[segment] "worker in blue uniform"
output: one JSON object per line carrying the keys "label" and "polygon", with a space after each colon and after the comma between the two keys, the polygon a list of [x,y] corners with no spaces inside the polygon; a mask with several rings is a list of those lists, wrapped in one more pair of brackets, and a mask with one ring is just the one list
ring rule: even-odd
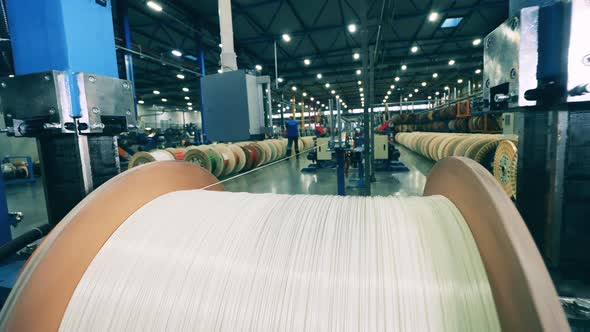
{"label": "worker in blue uniform", "polygon": [[299,140],[298,123],[293,119],[291,119],[287,121],[286,126],[286,135],[288,140],[287,151],[287,156],[290,156],[293,143],[295,144],[295,151],[297,156],[299,153],[299,149],[298,138]]}

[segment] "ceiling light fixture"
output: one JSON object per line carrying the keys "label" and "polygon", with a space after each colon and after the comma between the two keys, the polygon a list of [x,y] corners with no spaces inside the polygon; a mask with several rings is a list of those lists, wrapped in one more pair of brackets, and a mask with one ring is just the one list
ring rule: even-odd
{"label": "ceiling light fixture", "polygon": [[183,98],[186,100],[190,100],[190,97],[186,96]]}
{"label": "ceiling light fixture", "polygon": [[317,79],[322,79],[323,75],[320,73],[319,72],[316,76]]}
{"label": "ceiling light fixture", "polygon": [[297,87],[295,86],[294,85],[291,89],[293,90],[291,91],[297,91]]}
{"label": "ceiling light fixture", "polygon": [[160,91],[159,90],[155,90],[154,89],[153,94],[158,95],[160,94]]}
{"label": "ceiling light fixture", "polygon": [[184,92],[189,92],[189,88],[185,87],[183,87],[182,90]]}
{"label": "ceiling light fixture", "polygon": [[421,85],[422,86],[424,87],[428,85],[427,84],[426,82],[422,82]]}
{"label": "ceiling light fixture", "polygon": [[283,41],[287,42],[287,43],[291,41],[291,39],[290,35],[285,33],[285,34],[282,35],[282,37]]}
{"label": "ceiling light fixture", "polygon": [[181,57],[183,55],[181,51],[180,53],[180,51],[175,49],[176,50],[172,50],[171,52],[174,56],[179,57]]}
{"label": "ceiling light fixture", "polygon": [[476,69],[475,72],[475,74],[480,74],[481,73],[481,69]]}
{"label": "ceiling light fixture", "polygon": [[354,53],[353,55],[353,59],[355,60],[359,60],[360,58],[360,54],[358,53]]}
{"label": "ceiling light fixture", "polygon": [[161,101],[163,102],[167,102],[167,99],[166,98],[162,98]]}
{"label": "ceiling light fixture", "polygon": [[143,104],[146,103],[142,100],[138,100],[138,104]]}
{"label": "ceiling light fixture", "polygon": [[450,59],[448,63],[451,67],[452,66],[456,63],[455,60],[451,59],[451,61]]}
{"label": "ceiling light fixture", "polygon": [[407,64],[406,66],[405,64],[401,66],[401,70],[405,71],[406,69],[407,71]]}
{"label": "ceiling light fixture", "polygon": [[458,79],[457,82],[459,84],[463,83],[463,79]]}
{"label": "ceiling light fixture", "polygon": [[182,74],[177,74],[176,77],[180,79],[185,79],[185,76]]}
{"label": "ceiling light fixture", "polygon": [[284,81],[284,79],[280,77],[276,80],[280,83],[283,83]]}
{"label": "ceiling light fixture", "polygon": [[400,81],[400,77],[396,77],[393,79],[397,82]]}
{"label": "ceiling light fixture", "polygon": [[147,4],[148,7],[155,11],[161,12],[163,9],[161,5],[153,1],[148,1]]}
{"label": "ceiling light fixture", "polygon": [[361,75],[362,73],[363,72],[359,69],[356,70],[356,75]]}
{"label": "ceiling light fixture", "polygon": [[411,48],[411,52],[413,53],[417,53],[418,49],[418,47],[416,46],[412,46]]}
{"label": "ceiling light fixture", "polygon": [[304,65],[309,66],[311,64],[311,60],[306,58],[303,62],[304,62]]}
{"label": "ceiling light fixture", "polygon": [[428,19],[430,22],[434,22],[438,19],[438,15],[440,15],[436,12],[431,12],[428,17]]}
{"label": "ceiling light fixture", "polygon": [[438,73],[433,73],[432,76],[433,78],[437,78],[438,77]]}
{"label": "ceiling light fixture", "polygon": [[476,38],[478,39],[473,40],[472,44],[475,46],[477,46],[481,44],[482,40],[480,38]]}
{"label": "ceiling light fixture", "polygon": [[325,86],[326,88],[330,88],[330,83],[326,83]]}
{"label": "ceiling light fixture", "polygon": [[349,24],[347,27],[348,31],[351,33],[355,33],[357,31],[357,27],[356,24]]}

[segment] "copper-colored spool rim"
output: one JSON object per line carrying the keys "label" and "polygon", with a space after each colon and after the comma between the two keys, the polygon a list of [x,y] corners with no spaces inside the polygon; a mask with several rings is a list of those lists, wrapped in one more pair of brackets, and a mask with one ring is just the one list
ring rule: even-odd
{"label": "copper-colored spool rim", "polygon": [[183,159],[185,162],[189,162],[195,164],[192,160],[197,159],[198,161],[198,165],[204,168],[211,173],[212,169],[212,164],[209,155],[204,151],[194,148],[196,149],[187,149],[187,151],[184,155]]}
{"label": "copper-colored spool rim", "polygon": [[[0,329],[4,331],[57,331],[72,295],[87,268],[103,245],[123,222],[138,209],[159,196],[173,191],[199,189],[217,183],[217,179],[206,170],[193,164],[179,161],[162,161],[147,164],[128,170],[105,183],[79,203],[50,233],[40,245],[22,270],[19,278],[3,309]],[[218,184],[208,190],[222,191],[223,187]],[[137,183],[150,183],[139,187]]]}
{"label": "copper-colored spool rim", "polygon": [[569,327],[553,284],[539,252],[522,218],[509,198],[490,173],[475,161],[460,157],[445,158],[435,165],[428,177],[423,196],[442,195],[452,201],[462,214],[468,225],[477,245],[487,273],[500,321],[503,331],[568,331]]}

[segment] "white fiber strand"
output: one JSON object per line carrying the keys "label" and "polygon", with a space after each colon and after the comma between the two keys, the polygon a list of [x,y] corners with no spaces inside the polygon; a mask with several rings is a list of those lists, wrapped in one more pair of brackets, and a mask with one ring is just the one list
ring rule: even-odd
{"label": "white fiber strand", "polygon": [[499,331],[500,327],[486,272],[468,227],[459,212],[451,202],[440,196],[412,198],[384,197],[352,197],[258,194],[197,191],[172,192],[153,200],[128,218],[103,246],[84,274],[69,303],[59,331],[403,331]]}

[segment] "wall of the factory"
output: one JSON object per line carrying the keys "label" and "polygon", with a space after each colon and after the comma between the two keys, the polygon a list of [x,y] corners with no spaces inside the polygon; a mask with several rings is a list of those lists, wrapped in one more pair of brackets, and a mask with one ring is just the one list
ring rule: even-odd
{"label": "wall of the factory", "polygon": [[184,124],[195,123],[200,129],[201,125],[201,116],[200,112],[187,112],[177,111],[173,108],[168,109],[160,106],[154,106],[138,105],[138,114],[140,122],[140,126],[144,128],[148,127],[165,129],[169,127],[180,127]]}
{"label": "wall of the factory", "polygon": [[[36,138],[21,138],[9,137],[5,134],[0,134],[0,159],[6,156],[30,156],[34,160],[38,160],[38,155],[36,142]],[[0,128],[5,128],[4,118],[2,113],[0,113]]]}

